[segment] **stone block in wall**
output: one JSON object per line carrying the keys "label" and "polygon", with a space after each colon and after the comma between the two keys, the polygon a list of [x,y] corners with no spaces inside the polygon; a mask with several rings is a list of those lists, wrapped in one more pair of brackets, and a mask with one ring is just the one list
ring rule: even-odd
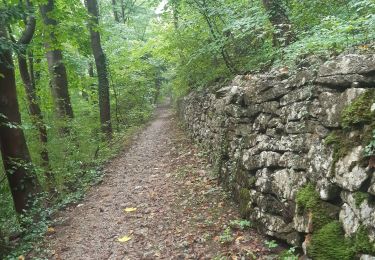
{"label": "stone block in wall", "polygon": [[310,148],[306,155],[307,165],[308,166],[307,173],[309,179],[315,183],[322,178],[329,178],[331,174],[331,169],[333,162],[332,156],[333,154],[332,148],[328,147],[324,145],[323,141],[318,138],[309,138],[309,143],[305,145]]}
{"label": "stone block in wall", "polygon": [[281,216],[277,216],[263,212],[260,208],[256,207],[251,211],[251,219],[256,222],[260,224],[260,226],[267,235],[275,237],[286,241],[290,244],[295,245],[299,245],[302,243],[300,234],[294,230],[293,222],[285,222]]}
{"label": "stone block in wall", "polygon": [[321,111],[319,119],[322,124],[327,127],[340,127],[341,116],[343,109],[349,105],[354,100],[367,90],[363,88],[350,88],[341,93],[324,92],[319,95],[319,102],[321,107]]}
{"label": "stone block in wall", "polygon": [[240,137],[247,136],[251,135],[253,127],[251,126],[253,125],[247,124],[238,124],[234,130],[234,133],[235,135]]}
{"label": "stone block in wall", "polygon": [[307,69],[302,69],[304,70],[300,70],[294,75],[289,79],[289,84],[294,87],[300,87],[304,86],[308,84],[312,84],[316,78],[316,74],[313,70]]}
{"label": "stone block in wall", "polygon": [[352,150],[349,154],[342,158],[336,163],[335,168],[335,175],[333,181],[339,185],[343,189],[351,191],[357,191],[362,185],[370,176],[369,169],[363,168],[360,164],[363,154],[363,146],[358,146]]}
{"label": "stone block in wall", "polygon": [[305,171],[298,171],[291,169],[284,169],[280,170],[274,172],[272,182],[272,189],[273,193],[277,195],[281,198],[284,198],[293,202],[297,193],[307,182],[306,175]]}
{"label": "stone block in wall", "polygon": [[[375,77],[369,76],[375,72],[375,55],[373,54],[364,55],[358,54],[348,54],[346,55],[338,56],[337,58],[330,60],[326,62],[320,67],[318,75],[316,82],[321,84],[332,85],[338,87],[361,86],[361,84],[367,85],[375,82]],[[357,83],[359,84],[352,84]]]}
{"label": "stone block in wall", "polygon": [[279,162],[279,166],[281,167],[288,168],[296,170],[306,170],[307,168],[307,162],[304,156],[304,155],[292,152],[285,152],[280,158]]}
{"label": "stone block in wall", "polygon": [[343,89],[351,87],[360,87],[371,86],[375,81],[375,76],[367,76],[355,74],[349,74],[345,75],[335,75],[323,77],[318,77],[316,81],[316,83],[324,85],[331,85],[335,87],[336,88]]}
{"label": "stone block in wall", "polygon": [[285,106],[280,109],[281,112],[280,117],[285,121],[283,122],[296,121],[301,120],[309,117],[309,109],[308,109],[311,104],[311,101],[303,101],[294,103]]}
{"label": "stone block in wall", "polygon": [[255,77],[244,86],[244,101],[246,105],[263,103],[269,101],[273,101],[277,100],[294,89],[289,85],[287,81],[276,80],[272,77],[253,76]]}
{"label": "stone block in wall", "polygon": [[252,155],[259,154],[262,150],[255,146],[259,145],[258,144],[263,146],[264,144],[272,148],[268,150],[273,150],[274,145],[270,143],[273,143],[277,141],[272,141],[272,138],[266,135],[257,133],[251,133],[247,135],[244,135],[244,148],[256,148],[249,151],[247,151],[249,155]]}
{"label": "stone block in wall", "polygon": [[294,201],[297,192],[307,181],[305,176],[305,172],[301,171],[296,171],[292,169],[272,170],[266,168],[256,171],[256,180],[255,185],[256,189],[263,193],[274,194],[281,201],[289,200],[290,201]]}
{"label": "stone block in wall", "polygon": [[316,184],[316,188],[319,194],[320,198],[321,199],[325,201],[332,201],[337,199],[338,197],[339,199],[341,189],[334,183],[329,179],[327,178],[322,178],[318,179]]}
{"label": "stone block in wall", "polygon": [[262,103],[271,101],[275,101],[279,99],[283,96],[292,91],[292,89],[287,87],[289,86],[285,84],[277,84],[272,88],[261,93],[260,93],[256,96],[251,98],[251,102],[254,103]]}
{"label": "stone block in wall", "polygon": [[283,151],[288,152],[286,151],[295,152],[301,152],[305,150],[306,146],[305,147],[305,142],[307,135],[301,134],[292,134],[288,135],[283,135],[277,143],[276,146],[277,151]]}
{"label": "stone block in wall", "polygon": [[[322,140],[327,137],[330,133],[331,132],[328,128],[324,127],[321,123],[314,119],[315,120],[309,120],[305,122],[306,129],[305,132],[301,132],[304,133],[311,134],[318,137],[321,141]],[[307,146],[309,142],[306,142],[306,144]],[[298,133],[297,131],[294,133]],[[306,136],[310,136],[312,135],[308,135]],[[289,132],[292,133],[294,132]]]}
{"label": "stone block in wall", "polygon": [[284,128],[284,124],[282,122],[281,118],[277,117],[275,117],[271,119],[268,123],[268,127],[271,128]]}
{"label": "stone block in wall", "polygon": [[307,121],[289,121],[291,122],[287,122],[285,126],[285,133],[290,134],[294,134],[311,133],[315,132],[315,125],[312,124]]}
{"label": "stone block in wall", "polygon": [[346,191],[341,192],[341,198],[344,203],[341,209],[340,214],[340,220],[342,221],[344,229],[347,235],[355,233],[361,224],[372,229],[375,227],[375,205],[369,202],[369,198],[367,196],[363,197],[359,197],[359,193],[354,193]]}
{"label": "stone block in wall", "polygon": [[232,104],[241,104],[243,99],[243,89],[238,86],[234,85],[234,86],[223,87],[215,92],[215,98],[218,99],[223,99],[225,104],[227,105]]}
{"label": "stone block in wall", "polygon": [[259,154],[255,155],[250,155],[246,149],[242,158],[242,163],[245,169],[250,170],[254,170],[259,169],[265,167],[277,167],[278,165],[279,160],[281,156],[279,153],[268,151],[264,151]]}
{"label": "stone block in wall", "polygon": [[374,172],[371,180],[370,186],[368,190],[368,191],[370,194],[375,195],[375,175]]}
{"label": "stone block in wall", "polygon": [[255,182],[255,186],[257,190],[263,193],[272,193],[272,177],[273,171],[267,168],[262,168],[264,169],[257,170],[256,173],[255,177],[256,181]]}
{"label": "stone block in wall", "polygon": [[346,235],[351,236],[355,234],[358,230],[360,226],[360,223],[358,218],[356,214],[352,208],[346,203],[344,203],[341,208],[340,215],[339,213],[339,218],[342,224]]}
{"label": "stone block in wall", "polygon": [[327,76],[334,75],[357,74],[369,74],[375,71],[375,54],[348,54],[344,55],[341,55],[324,63],[319,69],[318,76],[322,77]]}
{"label": "stone block in wall", "polygon": [[316,87],[312,85],[311,85],[295,90],[283,96],[280,100],[280,104],[281,106],[285,106],[293,103],[305,100],[308,100],[314,96],[314,90]]}
{"label": "stone block in wall", "polygon": [[312,214],[308,213],[301,214],[299,213],[300,211],[298,207],[299,206],[296,206],[294,214],[293,221],[294,229],[299,232],[304,233],[310,233],[314,230],[312,230],[313,226],[312,221]]}
{"label": "stone block in wall", "polygon": [[290,206],[284,202],[280,201],[277,197],[270,194],[266,194],[258,193],[258,194],[255,199],[255,203],[261,207],[263,211],[264,211],[270,214],[282,217],[284,220],[290,218],[290,216],[285,216],[286,212],[286,208]]}
{"label": "stone block in wall", "polygon": [[264,132],[268,128],[268,124],[271,119],[273,118],[272,115],[263,113],[262,113],[255,119],[254,123],[252,127],[252,131],[260,131]]}

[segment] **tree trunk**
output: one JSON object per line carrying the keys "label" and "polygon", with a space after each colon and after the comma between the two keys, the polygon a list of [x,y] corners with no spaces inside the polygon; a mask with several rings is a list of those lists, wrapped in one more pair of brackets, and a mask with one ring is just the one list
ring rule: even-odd
{"label": "tree trunk", "polygon": [[126,19],[125,15],[125,11],[126,7],[124,1],[125,0],[120,0],[121,2],[121,11],[122,21],[125,25],[127,19]]}
{"label": "tree trunk", "polygon": [[106,57],[102,49],[100,35],[98,31],[94,29],[99,23],[99,18],[98,20],[99,13],[98,9],[97,0],[87,0],[85,1],[88,12],[91,16],[91,20],[89,23],[90,34],[91,40],[91,45],[94,57],[97,70],[98,77],[99,95],[99,99],[100,119],[102,132],[109,138],[111,138],[112,132],[110,106],[109,86],[108,73],[106,63]]}
{"label": "tree trunk", "polygon": [[[197,0],[194,0],[194,1],[198,8],[198,10],[201,14],[205,20],[207,24],[212,37],[215,41],[218,41],[221,36],[217,29],[215,25],[215,21],[211,19],[209,14],[207,10],[207,4],[205,0],[201,2]],[[220,53],[228,70],[233,74],[238,74],[239,72],[236,67],[234,63],[232,61],[230,56],[227,51],[226,52],[225,46],[221,46],[220,51]]]}
{"label": "tree trunk", "polygon": [[286,46],[293,42],[295,36],[292,30],[292,25],[290,21],[286,11],[282,3],[282,0],[262,0],[265,9],[269,17],[269,19],[275,30],[276,31],[273,36],[273,42],[274,46]]}
{"label": "tree trunk", "polygon": [[[34,17],[31,13],[27,19],[26,27],[17,43],[20,45],[20,51],[18,54],[18,62],[20,74],[22,80],[24,84],[26,94],[28,103],[28,107],[32,122],[36,129],[38,129],[41,146],[40,154],[42,161],[44,169],[46,170],[47,188],[50,191],[54,182],[50,165],[49,158],[49,154],[47,148],[47,131],[46,127],[44,123],[43,117],[38,101],[35,85],[35,80],[33,66],[33,61],[32,54],[29,55],[30,73],[27,63],[27,56],[26,58],[27,47],[30,43],[33,37],[35,30],[35,26],[36,22]],[[26,2],[28,9],[31,9],[31,5],[29,1]]]}
{"label": "tree trunk", "polygon": [[118,13],[116,0],[112,0],[112,5],[114,17],[115,21],[119,23],[120,22]]}
{"label": "tree trunk", "polygon": [[[65,66],[63,62],[63,57],[61,49],[56,49],[55,45],[58,45],[56,37],[53,31],[50,32],[45,41],[46,55],[48,65],[51,78],[52,95],[53,97],[57,118],[64,121],[74,117],[69,95],[68,86],[68,82],[66,70]],[[40,11],[45,25],[52,28],[57,25],[57,21],[49,17],[49,13],[53,11],[54,7],[54,0],[49,0],[46,4],[40,6]],[[69,133],[69,129],[65,126],[60,127],[60,133],[64,135],[65,134]]]}
{"label": "tree trunk", "polygon": [[[15,208],[18,213],[23,213],[29,206],[28,202],[41,190],[36,175],[30,171],[30,167],[31,159],[22,128],[20,128],[21,120],[17,98],[15,77],[14,66],[12,58],[12,54],[10,50],[4,50],[0,55],[0,70],[2,75],[0,78],[0,148],[2,155],[3,163],[11,191],[14,202]],[[8,38],[5,26],[0,24],[0,38]]]}
{"label": "tree trunk", "polygon": [[24,84],[27,99],[28,103],[28,108],[31,118],[33,124],[39,132],[39,138],[41,145],[40,155],[42,160],[42,165],[46,172],[47,186],[47,190],[51,190],[53,187],[53,177],[49,159],[49,155],[47,147],[48,141],[47,133],[47,129],[44,122],[42,113],[39,104],[35,86],[32,81],[28,71],[27,61],[26,60],[25,53],[23,53],[18,56],[19,69],[22,80]]}

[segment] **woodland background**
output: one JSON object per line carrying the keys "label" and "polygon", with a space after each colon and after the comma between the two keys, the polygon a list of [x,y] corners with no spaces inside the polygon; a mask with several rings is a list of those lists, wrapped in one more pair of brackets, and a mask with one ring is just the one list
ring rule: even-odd
{"label": "woodland background", "polygon": [[[135,130],[149,119],[156,104],[166,97],[171,97],[175,100],[192,90],[225,83],[236,75],[267,70],[271,67],[293,68],[310,54],[325,57],[336,54],[351,46],[367,49],[375,37],[375,2],[371,0],[174,0],[167,1],[149,0],[96,0],[79,1],[75,0],[3,0],[0,4],[0,74],[1,84],[0,88],[1,144],[4,168],[0,169],[0,258],[12,259],[33,247],[33,242],[43,236],[55,211],[80,199],[91,185],[102,179],[101,166],[121,149],[123,143]],[[15,73],[15,84],[20,113],[22,121],[12,119],[7,113],[6,102],[11,71]],[[10,158],[5,152],[18,144],[22,146],[21,158]],[[30,26],[30,19],[35,21],[35,29],[30,41],[24,41]],[[15,198],[17,192],[32,200],[18,206]],[[25,136],[25,142],[9,142],[12,133]],[[17,175],[18,181],[12,195],[12,177]],[[66,71],[66,82],[59,82],[62,74]],[[56,89],[66,91],[57,95]]]}

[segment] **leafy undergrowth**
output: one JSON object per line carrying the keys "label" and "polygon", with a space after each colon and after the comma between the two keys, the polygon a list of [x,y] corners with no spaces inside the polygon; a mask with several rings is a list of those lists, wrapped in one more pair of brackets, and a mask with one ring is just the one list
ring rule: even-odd
{"label": "leafy undergrowth", "polygon": [[134,137],[138,133],[143,129],[145,125],[132,127],[115,137],[113,141],[100,149],[111,151],[111,153],[106,153],[90,163],[76,169],[77,181],[70,186],[69,190],[51,195],[44,193],[40,194],[39,198],[35,200],[33,205],[30,210],[20,217],[20,226],[15,227],[15,231],[14,235],[10,237],[8,241],[4,241],[6,246],[4,252],[10,252],[2,259],[24,259],[24,255],[27,255],[32,249],[34,254],[42,254],[45,250],[42,245],[44,236],[52,234],[56,231],[53,229],[55,215],[60,211],[72,205],[76,205],[83,199],[90,188],[101,183],[105,174],[103,170],[106,163],[116,156],[122,150],[129,146]]}

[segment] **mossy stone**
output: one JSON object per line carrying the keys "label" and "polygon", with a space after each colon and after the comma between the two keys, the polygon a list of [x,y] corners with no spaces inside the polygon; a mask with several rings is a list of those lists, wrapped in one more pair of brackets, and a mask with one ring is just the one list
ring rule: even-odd
{"label": "mossy stone", "polygon": [[320,230],[323,226],[332,221],[336,218],[339,211],[339,207],[323,201],[320,198],[313,185],[310,183],[297,192],[296,201],[298,208],[303,212],[299,212],[305,214],[311,214],[312,218],[312,226],[314,231]]}
{"label": "mossy stone", "polygon": [[312,235],[311,243],[308,249],[308,255],[317,260],[348,260],[353,259],[355,253],[352,242],[344,236],[344,231],[339,221],[333,221],[326,224],[318,231]]}
{"label": "mossy stone", "polygon": [[366,254],[374,255],[375,253],[375,246],[374,242],[370,242],[369,237],[369,233],[367,228],[362,225],[361,225],[358,230],[353,239],[354,239],[354,247],[355,251],[359,253]]}
{"label": "mossy stone", "polygon": [[371,89],[363,93],[348,106],[344,109],[341,115],[341,124],[344,129],[351,128],[360,125],[369,124],[373,122],[375,118],[375,113],[371,111],[371,107],[375,100],[375,89]]}
{"label": "mossy stone", "polygon": [[365,192],[357,192],[355,193],[354,194],[355,204],[358,208],[360,206],[363,201],[369,198],[369,194]]}
{"label": "mossy stone", "polygon": [[251,199],[250,190],[249,190],[245,188],[241,188],[239,196],[239,203],[240,213],[242,217],[247,217],[249,213],[249,205],[248,205]]}

